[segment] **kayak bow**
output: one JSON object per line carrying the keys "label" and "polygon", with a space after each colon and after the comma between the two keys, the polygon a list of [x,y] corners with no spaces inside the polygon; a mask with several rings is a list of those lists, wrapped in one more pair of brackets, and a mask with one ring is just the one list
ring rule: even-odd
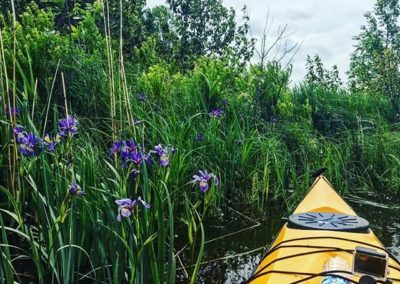
{"label": "kayak bow", "polygon": [[[387,251],[369,227],[368,221],[356,215],[352,208],[339,196],[325,177],[321,175],[316,179],[307,195],[289,218],[288,222],[284,225],[276,239],[248,282],[254,284],[270,283],[274,284],[295,283],[323,284],[328,283],[361,283],[367,279],[375,279],[375,283],[400,283],[400,262]],[[371,252],[376,258],[387,256],[385,263],[388,267],[387,282],[380,279],[376,271],[377,275],[364,275],[353,270],[354,254],[356,248],[367,254]],[[366,270],[380,270],[376,261],[370,268],[363,268]]]}

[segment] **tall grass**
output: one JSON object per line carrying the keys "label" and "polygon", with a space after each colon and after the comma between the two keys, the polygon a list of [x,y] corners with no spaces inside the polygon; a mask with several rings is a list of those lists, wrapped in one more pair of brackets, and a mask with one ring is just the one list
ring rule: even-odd
{"label": "tall grass", "polygon": [[[224,60],[200,58],[192,71],[182,72],[175,66],[160,59],[156,65],[138,65],[133,58],[126,60],[122,51],[123,38],[111,38],[109,2],[101,3],[103,31],[96,28],[94,15],[88,14],[71,36],[48,32],[52,27],[52,14],[34,7],[21,17],[21,22],[13,21],[15,28],[6,25],[0,32],[0,201],[0,283],[26,282],[49,283],[105,282],[110,283],[174,283],[177,266],[183,266],[188,273],[187,282],[196,283],[205,247],[204,218],[219,215],[225,203],[235,207],[250,207],[254,214],[260,215],[271,203],[280,202],[290,211],[310,186],[312,171],[327,166],[327,175],[342,194],[358,189],[399,194],[400,178],[398,125],[389,123],[388,102],[382,99],[351,94],[340,90],[333,91],[320,86],[303,85],[292,89],[282,83],[289,74],[283,69],[279,86],[275,77],[280,71],[276,64],[269,70],[254,68],[239,70],[225,65]],[[69,115],[76,115],[79,122],[78,133],[62,139],[54,152],[37,151],[33,157],[21,154],[13,128],[19,124],[43,139],[47,133],[57,134],[59,121]],[[131,138],[146,155],[159,143],[176,148],[176,154],[168,152],[169,166],[160,165],[158,154],[152,153],[153,164],[123,166],[118,155],[109,153],[114,141]],[[140,197],[152,205],[149,210],[139,205],[132,209],[131,216],[117,221],[118,207],[115,200]],[[191,181],[198,170],[208,170],[220,179],[219,186],[209,182],[210,188],[205,194]],[[177,228],[187,232],[187,245],[179,248],[174,241]],[[71,194],[68,189],[75,180],[86,195]],[[215,108],[225,111],[221,117],[214,117],[210,114]],[[84,31],[92,33],[97,42],[89,42]],[[55,50],[42,49],[43,43],[50,44]],[[134,169],[141,172],[136,178],[131,174]],[[146,46],[136,54],[147,54]],[[118,22],[122,29],[123,21],[121,17]],[[181,258],[183,252],[190,256]]]}

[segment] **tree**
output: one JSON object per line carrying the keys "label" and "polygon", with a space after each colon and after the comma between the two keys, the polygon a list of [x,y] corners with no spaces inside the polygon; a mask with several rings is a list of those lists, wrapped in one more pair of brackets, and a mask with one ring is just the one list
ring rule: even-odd
{"label": "tree", "polygon": [[339,72],[336,65],[333,66],[331,70],[326,69],[323,64],[321,59],[317,54],[313,58],[308,55],[306,65],[307,73],[305,78],[307,83],[313,85],[321,85],[327,88],[336,90],[342,86],[342,82],[339,76]]}
{"label": "tree", "polygon": [[73,11],[75,7],[85,7],[94,3],[96,0],[2,0],[0,3],[0,14],[1,14],[7,17],[7,14],[12,13],[13,7],[17,19],[20,20],[22,15],[30,5],[30,4],[34,3],[41,9],[48,9],[52,11],[55,15],[54,19],[55,27],[58,31],[67,32],[71,32],[71,25],[76,25],[79,20]]}
{"label": "tree", "polygon": [[255,65],[251,66],[250,71],[253,78],[254,90],[255,90],[253,103],[254,105],[254,114],[266,121],[275,121],[277,118],[277,106],[280,99],[288,90],[290,77],[292,70],[292,65],[283,68],[280,62],[274,61],[270,61],[265,66]]}
{"label": "tree", "polygon": [[174,42],[176,42],[178,38],[173,28],[173,17],[171,11],[165,5],[160,5],[144,11],[144,24],[147,35],[156,39],[157,51],[159,56],[165,59],[169,59],[172,58],[174,50]]}
{"label": "tree", "polygon": [[277,27],[275,36],[270,32],[276,29],[273,28],[273,20],[274,19],[270,18],[269,9],[265,19],[264,28],[262,32],[259,36],[260,40],[259,48],[254,49],[258,57],[259,65],[263,70],[271,62],[276,62],[280,63],[283,67],[283,69],[287,68],[291,68],[292,61],[294,57],[297,53],[302,43],[297,42],[293,43],[287,39],[294,33],[288,31],[288,25],[280,26]]}
{"label": "tree", "polygon": [[[144,0],[122,0],[105,0],[106,6],[109,10],[110,22],[111,36],[114,38],[120,38],[122,35],[123,43],[123,49],[125,54],[130,55],[133,53],[135,47],[140,47],[145,39],[145,31],[144,24],[143,11],[146,1]],[[121,11],[122,13],[122,24],[121,21]]]}
{"label": "tree", "polygon": [[[184,67],[190,67],[194,59],[203,56],[221,56],[227,53],[235,53],[239,59],[248,60],[251,58],[254,41],[247,39],[247,33],[249,28],[248,21],[248,17],[244,15],[244,23],[241,27],[236,25],[234,8],[225,8],[221,0],[167,0],[173,19],[172,27],[177,37],[177,41],[174,45],[174,57]],[[244,49],[251,54],[242,53]]]}
{"label": "tree", "polygon": [[[10,12],[11,14],[13,5],[18,21],[31,3],[35,3],[39,8],[49,10],[55,15],[54,18],[55,29],[65,34],[71,34],[73,25],[75,27],[83,20],[84,16],[82,15],[85,10],[92,10],[96,3],[106,6],[106,12],[109,16],[110,32],[113,38],[118,39],[122,34],[123,40],[124,53],[129,55],[132,54],[135,47],[139,47],[145,40],[146,34],[145,32],[143,12],[146,0],[55,0],[0,0],[0,13],[6,17]],[[97,26],[104,32],[104,18],[98,17],[97,22]],[[121,10],[122,12],[122,33],[121,32]]]}
{"label": "tree", "polygon": [[359,35],[354,38],[356,41],[355,49],[351,57],[349,76],[351,89],[357,92],[361,91],[373,95],[379,95],[386,96],[390,101],[392,108],[394,117],[398,117],[399,113],[400,83],[400,27],[398,23],[400,12],[399,0],[378,0],[372,13],[370,12],[365,15],[368,24],[361,27],[361,31]]}

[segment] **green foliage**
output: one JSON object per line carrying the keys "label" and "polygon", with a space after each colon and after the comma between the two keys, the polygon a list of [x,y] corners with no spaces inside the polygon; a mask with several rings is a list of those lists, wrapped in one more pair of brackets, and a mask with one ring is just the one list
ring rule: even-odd
{"label": "green foliage", "polygon": [[69,33],[72,31],[70,29],[71,25],[76,25],[80,21],[80,17],[74,12],[75,8],[82,7],[89,9],[91,9],[92,5],[96,0],[5,0],[0,2],[0,14],[5,16],[12,12],[14,7],[16,17],[19,21],[22,14],[27,11],[27,7],[31,6],[33,4],[44,10],[45,9],[53,11],[54,16],[53,20],[55,28],[59,31],[65,33]]}
{"label": "green foliage", "polygon": [[[130,55],[133,53],[135,47],[140,47],[145,40],[145,32],[144,19],[142,11],[145,5],[145,0],[126,1],[112,0],[105,1],[106,8],[105,10],[109,17],[111,36],[116,39],[120,39],[122,36],[123,44],[123,50],[125,54]],[[103,28],[102,18],[99,22]]]}
{"label": "green foliage", "polygon": [[320,57],[317,55],[315,55],[314,58],[307,56],[307,60],[306,67],[307,71],[306,78],[306,82],[311,85],[321,85],[331,89],[336,89],[341,88],[342,82],[339,76],[339,72],[336,65],[333,66],[331,71],[326,69],[325,69]]}
{"label": "green foliage", "polygon": [[195,59],[202,56],[221,56],[228,51],[234,53],[237,58],[247,61],[251,58],[253,50],[254,41],[246,38],[249,29],[248,18],[245,13],[243,19],[245,23],[241,26],[237,26],[235,19],[235,12],[233,8],[228,9],[223,5],[221,0],[209,0],[203,1],[197,0],[193,1],[181,0],[167,0],[172,14],[172,22],[176,35],[177,40],[173,45],[175,59],[184,67],[190,67]]}
{"label": "green foliage", "polygon": [[[68,40],[57,32],[54,28],[54,14],[50,11],[40,9],[35,3],[27,7],[25,12],[20,15],[20,19],[16,26],[17,54],[16,58],[22,70],[29,70],[31,65],[35,74],[43,74],[43,78],[47,78],[55,68],[59,59],[69,51],[68,44]],[[6,64],[11,65],[13,57],[13,42],[12,17],[10,13],[6,17],[1,19],[3,27],[2,31],[5,50],[5,56]]]}
{"label": "green foliage", "polygon": [[267,121],[269,121],[278,114],[277,111],[277,105],[280,97],[288,91],[289,80],[291,72],[291,68],[283,69],[278,62],[271,62],[264,68],[257,66],[252,66],[251,71],[252,76],[254,93],[253,98],[253,106],[256,115]]}
{"label": "green foliage", "polygon": [[387,97],[391,104],[393,112],[393,118],[397,119],[399,111],[400,85],[399,77],[400,53],[400,27],[398,24],[398,18],[400,14],[400,6],[398,0],[378,0],[372,13],[365,14],[367,25],[361,27],[361,31],[359,35],[355,37],[356,43],[356,48],[352,55],[349,75],[350,79],[350,85],[353,91],[361,91],[373,95],[379,95]]}
{"label": "green foliage", "polygon": [[173,16],[170,10],[166,6],[157,6],[150,9],[146,9],[144,12],[144,22],[147,34],[151,36],[156,40],[157,46],[158,56],[162,57],[165,59],[171,59],[173,56],[176,49],[175,45],[178,40],[177,35],[174,31],[173,20]]}
{"label": "green foliage", "polygon": [[[59,71],[64,73],[68,89],[71,93],[76,106],[85,106],[76,108],[78,112],[89,109],[99,116],[103,115],[105,97],[99,95],[105,88],[98,82],[105,82],[105,73],[101,71],[103,67],[104,53],[103,49],[105,42],[95,23],[95,19],[89,10],[80,10],[82,19],[77,26],[71,26],[72,33],[68,36],[56,31],[54,25],[54,14],[49,10],[40,9],[35,3],[26,8],[26,12],[22,13],[15,32],[16,44],[16,61],[19,71],[16,75],[22,80],[17,80],[19,91],[26,92],[25,87],[28,82],[30,93],[25,93],[25,98],[32,100],[35,92],[40,93],[49,92],[53,78],[57,74],[57,82],[54,99],[59,105],[63,102],[59,73],[54,74],[60,61]],[[14,35],[11,23],[11,18],[3,19],[6,27],[2,30],[5,52],[5,63],[8,67],[13,65],[13,49]],[[39,95],[38,104],[46,104],[47,96]],[[24,74],[23,70],[30,70],[29,73]],[[36,78],[38,80],[35,91]],[[85,89],[85,95],[81,94]]]}
{"label": "green foliage", "polygon": [[[331,182],[344,193],[358,188],[385,193],[399,193],[400,177],[398,126],[390,122],[390,103],[382,96],[372,96],[363,92],[352,93],[339,87],[337,71],[326,71],[318,57],[309,60],[309,81],[294,88],[289,86],[291,68],[284,68],[277,62],[247,67],[239,64],[249,58],[235,56],[252,43],[245,38],[248,26],[236,27],[233,11],[222,7],[221,1],[178,1],[174,11],[162,6],[142,12],[143,2],[123,1],[123,51],[129,53],[124,62],[120,53],[119,28],[119,3],[110,1],[111,38],[105,36],[101,24],[103,7],[99,1],[90,6],[80,2],[71,9],[74,18],[67,30],[57,28],[58,7],[31,4],[19,12],[15,33],[11,26],[11,14],[2,16],[2,48],[0,55],[0,278],[6,282],[65,283],[90,282],[123,283],[175,283],[180,265],[189,273],[183,281],[196,283],[206,249],[204,245],[207,239],[203,225],[205,217],[219,218],[223,205],[251,208],[259,217],[271,203],[278,202],[288,209],[292,208],[308,189],[312,171],[325,165]],[[79,134],[62,140],[53,154],[43,151],[33,158],[19,153],[13,129],[15,125],[25,126],[41,138],[47,133],[57,133],[57,120],[67,113],[78,115]],[[161,167],[157,156],[153,154],[153,163],[126,167],[109,154],[114,140],[132,138],[146,155],[159,143],[175,147],[177,151],[169,156],[169,167]],[[131,217],[117,222],[118,207],[114,200],[122,198],[135,198],[140,196],[152,205],[150,210],[135,206]],[[220,178],[220,185],[212,184],[206,193],[202,193],[191,177],[200,170],[208,170]],[[69,186],[75,180],[87,194],[81,197],[69,194]],[[211,46],[206,46],[202,40],[211,33],[211,37],[223,36]],[[210,31],[198,17],[202,12],[216,28]],[[9,113],[14,99],[21,112],[14,117]],[[224,111],[218,119],[209,114],[217,108]],[[184,50],[183,42],[187,43],[189,57],[178,57]],[[182,236],[184,244],[175,242],[177,232]],[[131,175],[134,168],[141,169],[136,179]],[[182,30],[190,24],[194,29]],[[15,38],[16,54],[12,51]]]}

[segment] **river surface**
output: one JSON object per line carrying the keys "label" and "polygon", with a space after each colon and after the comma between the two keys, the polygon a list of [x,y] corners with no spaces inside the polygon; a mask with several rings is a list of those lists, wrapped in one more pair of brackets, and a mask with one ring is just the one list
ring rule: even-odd
{"label": "river surface", "polygon": [[[247,279],[252,273],[266,251],[278,233],[281,227],[286,222],[283,218],[289,215],[283,208],[277,206],[270,208],[266,215],[261,219],[251,218],[247,215],[246,210],[237,211],[231,208],[227,207],[223,210],[224,216],[219,220],[211,220],[204,223],[206,234],[205,253],[199,275],[199,279],[198,283],[239,283]],[[387,248],[398,258],[400,258],[400,203],[385,197],[370,196],[358,197],[349,195],[346,200],[352,207],[356,211],[358,215],[368,220],[372,229]],[[181,268],[178,273],[182,278],[182,283],[186,282],[182,276],[183,272]],[[179,262],[177,266],[179,270]]]}

